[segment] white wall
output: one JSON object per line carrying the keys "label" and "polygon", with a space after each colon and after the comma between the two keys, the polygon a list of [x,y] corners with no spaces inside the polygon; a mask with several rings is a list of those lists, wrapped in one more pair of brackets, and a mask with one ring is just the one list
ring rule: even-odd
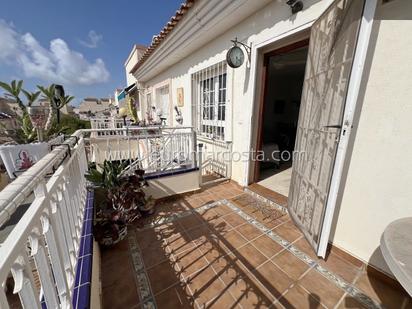
{"label": "white wall", "polygon": [[395,0],[378,7],[371,40],[366,71],[363,78],[363,84],[359,101],[360,108],[357,112],[358,122],[354,124],[355,132],[352,145],[353,150],[347,159],[347,174],[342,187],[342,197],[339,205],[340,209],[335,216],[336,229],[331,238],[336,245],[381,269],[389,272],[378,248],[383,231],[388,224],[399,218],[412,216],[412,135],[412,16],[412,1]]}
{"label": "white wall", "polygon": [[[347,161],[346,173],[331,238],[336,245],[365,261],[370,263],[383,270],[388,270],[377,249],[384,228],[392,221],[398,218],[412,215],[412,170],[409,164],[412,153],[412,103],[412,65],[411,61],[412,39],[412,1],[402,0],[394,0],[378,9],[375,25],[374,38],[368,57],[369,75],[365,76],[361,101],[362,110],[358,112],[359,122],[353,133],[353,150]],[[305,7],[304,11],[292,16],[289,7],[278,1],[273,1],[267,6],[241,22],[235,27],[206,44],[200,49],[147,82],[143,86],[152,87],[170,78],[172,104],[176,104],[176,92],[178,87],[183,87],[185,104],[183,109],[184,125],[192,125],[191,74],[225,59],[226,51],[231,46],[230,39],[236,38],[255,47],[254,51],[260,53],[269,46],[278,48],[284,37],[298,28],[303,28],[319,16],[331,1],[327,0],[313,1],[304,1]],[[232,105],[233,130],[232,134],[233,151],[244,152],[249,150],[251,133],[254,129],[253,123],[255,96],[254,87],[259,88],[259,84],[255,84],[254,73],[259,80],[259,70],[255,61],[262,60],[252,53],[252,64],[248,63],[235,70],[228,68],[228,88],[232,84],[233,92],[229,99]],[[243,185],[247,185],[248,173],[248,164],[244,161],[232,163],[232,179]]]}
{"label": "white wall", "polygon": [[144,189],[147,196],[150,196],[155,199],[158,199],[173,195],[185,193],[194,191],[199,189],[199,172],[200,171],[196,170],[191,172],[187,172],[180,174],[168,176],[161,176],[163,177],[148,180],[148,187]]}
{"label": "white wall", "polygon": [[[184,121],[183,125],[193,125],[192,118],[191,74],[224,60],[228,49],[232,46],[231,40],[236,37],[241,41],[248,44],[264,46],[264,42],[268,42],[293,30],[311,22],[321,14],[330,2],[329,0],[307,0],[303,11],[295,15],[291,14],[290,8],[283,2],[273,1],[267,6],[240,22],[234,27],[225,33],[217,37],[192,54],[150,80],[144,83],[145,88],[157,87],[161,83],[170,78],[170,84],[171,104],[175,105],[177,97],[177,87],[184,87],[184,106],[182,110]],[[228,87],[234,90],[228,89],[231,96],[227,97],[232,110],[232,119],[233,128],[230,135],[233,143],[233,151],[241,153],[248,152],[250,143],[249,135],[251,130],[252,108],[254,101],[253,94],[254,82],[251,77],[252,65],[245,62],[242,67],[235,69],[228,68],[227,75]],[[243,185],[247,185],[248,171],[248,163],[244,161],[232,163],[232,179]],[[176,114],[173,110],[173,125],[177,125],[174,119]]]}

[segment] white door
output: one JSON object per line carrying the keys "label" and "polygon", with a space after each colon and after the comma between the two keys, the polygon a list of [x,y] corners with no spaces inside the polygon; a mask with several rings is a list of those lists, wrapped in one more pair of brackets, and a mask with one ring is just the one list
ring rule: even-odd
{"label": "white door", "polygon": [[364,0],[336,0],[331,5],[312,26],[301,103],[295,147],[295,153],[292,171],[292,177],[288,202],[289,213],[294,221],[314,248],[318,255],[324,256],[324,252],[320,253],[318,249],[323,225],[330,187],[341,130],[348,87],[364,4]]}

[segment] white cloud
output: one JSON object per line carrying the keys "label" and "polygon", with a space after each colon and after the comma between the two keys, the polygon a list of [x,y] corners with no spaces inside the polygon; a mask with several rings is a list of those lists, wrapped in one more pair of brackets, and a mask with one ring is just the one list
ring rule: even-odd
{"label": "white cloud", "polygon": [[81,53],[70,49],[66,42],[59,38],[52,40],[48,49],[43,47],[32,34],[28,33],[22,35],[16,31],[12,25],[0,19],[0,62],[17,65],[22,71],[26,77],[33,78],[38,78],[50,82],[76,85],[91,85],[108,81],[110,75],[106,68],[103,60],[99,58],[93,62],[89,62]]}
{"label": "white cloud", "polygon": [[87,42],[82,40],[78,41],[83,45],[89,48],[97,48],[99,43],[102,41],[104,35],[98,34],[93,30],[90,30],[88,34],[89,41]]}

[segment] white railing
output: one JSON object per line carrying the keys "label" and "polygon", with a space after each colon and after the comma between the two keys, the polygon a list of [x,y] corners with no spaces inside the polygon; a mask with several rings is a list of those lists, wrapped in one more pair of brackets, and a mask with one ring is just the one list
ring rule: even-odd
{"label": "white railing", "polygon": [[[17,293],[23,308],[40,308],[43,300],[48,308],[72,308],[72,302],[86,200],[87,193],[84,175],[87,171],[88,159],[93,156],[93,139],[89,137],[100,130],[79,130],[61,146],[57,147],[0,192],[0,227],[6,223],[20,206],[32,201],[29,207],[0,246],[0,308],[10,309],[9,301],[11,293]],[[134,152],[139,153],[143,146],[147,147],[145,154],[140,153],[136,158],[129,155],[130,170],[136,167],[145,168],[149,171],[163,171],[186,165],[196,167],[196,135],[192,128],[168,128],[153,127],[149,128],[135,128],[128,130],[126,135],[106,136],[107,139],[123,138],[128,142],[137,141],[138,150]],[[9,282],[15,282],[13,291],[7,290],[10,286]],[[108,160],[118,159],[108,152]]]}
{"label": "white railing", "polygon": [[103,137],[112,135],[116,135],[119,131],[107,130],[108,129],[119,129],[126,125],[128,125],[131,123],[129,121],[113,117],[109,117],[111,118],[90,118],[91,130],[97,130],[93,132],[92,137]]}
{"label": "white railing", "polygon": [[192,127],[168,127],[127,127],[120,129],[111,129],[99,130],[100,132],[109,131],[115,133],[104,138],[93,138],[95,130],[84,130],[85,133],[90,133],[90,161],[102,164],[104,160],[115,161],[128,161],[129,165],[128,170],[132,171],[137,168],[145,169],[146,174],[161,172],[181,168],[191,168],[196,167],[197,156],[196,143],[196,134]]}
{"label": "white railing", "polygon": [[223,141],[215,140],[204,137],[199,136],[198,141],[202,146],[199,156],[201,157],[201,167],[199,167],[203,178],[202,184],[204,185],[212,182],[225,180],[231,178],[232,156],[232,143]]}
{"label": "white railing", "polygon": [[[9,235],[0,247],[0,308],[9,308],[6,291],[8,281],[14,280],[14,293],[18,293],[21,304],[24,308],[41,308],[41,300],[44,300],[48,308],[72,308],[71,304],[84,210],[86,198],[86,185],[84,175],[87,169],[87,163],[84,140],[79,133],[80,140],[73,146],[76,139],[71,139],[65,142],[67,146],[60,146],[47,155],[0,192],[0,225],[4,224],[19,206],[23,204],[33,194],[35,199]],[[40,284],[36,284],[34,277],[39,278]],[[48,178],[49,172],[53,174]]]}

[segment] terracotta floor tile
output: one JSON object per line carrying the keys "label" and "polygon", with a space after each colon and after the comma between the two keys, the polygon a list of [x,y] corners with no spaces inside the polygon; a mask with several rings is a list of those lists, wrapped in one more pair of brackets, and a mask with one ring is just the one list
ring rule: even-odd
{"label": "terracotta floor tile", "polygon": [[283,250],[285,249],[266,235],[262,235],[250,243],[254,246],[267,257],[270,258],[274,255]]}
{"label": "terracotta floor tile", "polygon": [[229,290],[235,299],[237,304],[241,305],[244,308],[268,308],[273,301],[274,301],[274,297],[266,291],[263,291],[263,288],[252,280],[247,277],[239,278],[231,282],[229,286]]}
{"label": "terracotta floor tile", "polygon": [[284,250],[279,254],[272,258],[272,261],[281,269],[292,279],[297,280],[301,277],[303,273],[309,269],[309,267],[307,264],[303,262],[287,250]]}
{"label": "terracotta floor tile", "polygon": [[182,253],[174,257],[174,261],[178,264],[178,268],[175,266],[175,270],[180,272],[185,278],[194,273],[200,270],[205,267],[208,263],[203,254],[199,249],[193,248]]}
{"label": "terracotta floor tile", "polygon": [[210,235],[211,231],[209,229],[207,225],[201,225],[192,229],[185,234],[187,234],[189,239],[190,239],[196,243],[199,243],[199,240],[204,236]]}
{"label": "terracotta floor tile", "polygon": [[161,241],[161,236],[153,229],[148,229],[146,230],[136,230],[135,233],[138,244],[141,250],[145,249],[146,247],[151,246],[154,242],[159,241]]}
{"label": "terracotta floor tile", "polygon": [[256,277],[256,279],[260,281],[271,293],[274,297],[278,298],[293,282],[290,278],[279,269],[276,265],[269,261],[268,261],[253,272]]}
{"label": "terracotta floor tile", "polygon": [[216,297],[208,302],[205,306],[205,308],[211,308],[209,309],[216,308],[214,309],[231,308],[235,304],[235,300],[228,291],[227,288],[226,288],[219,292],[219,293]]}
{"label": "terracotta floor tile", "polygon": [[236,249],[245,244],[247,240],[242,236],[235,230],[233,230],[226,233],[220,237],[221,241],[222,244],[230,251],[232,251]]}
{"label": "terracotta floor tile", "polygon": [[330,281],[324,277],[315,270],[310,270],[298,283],[303,286],[313,297],[319,300],[323,304],[328,307],[334,307],[338,302],[345,292]]}
{"label": "terracotta floor tile", "polygon": [[200,307],[202,307],[209,301],[219,295],[224,288],[224,286],[212,268],[209,266],[186,279],[187,283],[187,287],[190,288],[193,297]]}
{"label": "terracotta floor tile", "polygon": [[[104,308],[112,308],[119,306],[122,308],[129,308],[136,305],[140,302],[137,291],[137,287],[131,259],[129,254],[127,241],[123,241],[118,244],[110,248],[101,250],[102,266],[101,264],[102,272],[102,299]],[[110,291],[110,293],[106,292],[104,291]]]}
{"label": "terracotta floor tile", "polygon": [[237,280],[237,279],[245,276],[245,272],[236,264],[237,259],[230,255],[228,256],[221,257],[215,260],[211,265],[215,271],[220,277],[223,282],[227,285],[230,285],[232,282]]}
{"label": "terracotta floor tile", "polygon": [[259,266],[264,263],[267,259],[265,256],[257,251],[255,247],[250,244],[248,244],[240,248],[235,252],[234,253],[242,264],[250,271],[252,271]]}
{"label": "terracotta floor tile", "polygon": [[180,233],[168,239],[167,240],[167,244],[172,254],[178,254],[194,247],[194,244],[188,236],[184,233],[180,234]]}
{"label": "terracotta floor tile", "polygon": [[262,232],[252,225],[250,224],[246,224],[237,228],[237,231],[245,237],[246,239],[251,240],[256,238],[261,235],[262,235]]}
{"label": "terracotta floor tile", "polygon": [[247,223],[246,221],[237,214],[235,213],[230,213],[232,214],[225,215],[223,218],[224,220],[234,228],[240,227],[241,226]]}
{"label": "terracotta floor tile", "polygon": [[350,283],[353,283],[355,279],[360,272],[361,270],[354,265],[343,260],[339,257],[333,254],[329,254],[329,255],[326,260],[323,260],[319,261],[320,265],[321,265],[328,269],[328,270],[333,272],[345,280]]}
{"label": "terracotta floor tile", "polygon": [[194,308],[194,302],[191,296],[187,294],[184,288],[180,285],[177,285],[159,294],[155,297],[155,301],[159,309],[165,308],[170,309],[181,309],[179,308],[185,309]]}
{"label": "terracotta floor tile", "polygon": [[189,231],[200,225],[205,223],[205,221],[197,214],[192,214],[177,220],[178,224],[182,226],[182,227],[185,231]]}
{"label": "terracotta floor tile", "polygon": [[291,221],[289,221],[275,228],[273,231],[281,237],[290,242],[293,242],[299,238],[303,236],[302,234],[297,228]]}
{"label": "terracotta floor tile", "polygon": [[215,206],[214,210],[218,215],[223,216],[232,212],[232,211],[228,206],[224,205],[220,205],[216,207]]}
{"label": "terracotta floor tile", "polygon": [[401,288],[397,289],[376,277],[374,275],[364,271],[362,275],[355,281],[355,285],[364,292],[387,308],[402,308],[408,304],[412,309],[412,304],[411,297]]}
{"label": "terracotta floor tile", "polygon": [[151,246],[143,250],[142,251],[143,260],[146,268],[148,269],[155,265],[156,265],[164,261],[169,259],[170,255],[170,251],[166,248],[166,245],[162,243],[161,245],[157,246]]}
{"label": "terracotta floor tile", "polygon": [[226,222],[223,218],[219,218],[217,219],[207,223],[206,225],[214,232],[216,233],[223,234],[234,228]]}
{"label": "terracotta floor tile", "polygon": [[286,308],[295,309],[293,308],[306,309],[323,308],[323,305],[320,304],[320,300],[316,295],[312,295],[298,285],[295,285],[284,295],[278,301]]}
{"label": "terracotta floor tile", "polygon": [[268,217],[264,219],[261,222],[264,226],[270,229],[273,229],[277,227],[283,223],[284,221],[280,218],[274,218]]}
{"label": "terracotta floor tile", "polygon": [[300,239],[293,243],[293,247],[294,246],[315,261],[322,263],[323,260],[317,257],[317,256],[314,250],[308,242],[305,237],[300,238]]}
{"label": "terracotta floor tile", "polygon": [[340,302],[336,308],[337,309],[349,309],[358,308],[365,309],[368,308],[364,306],[360,303],[354,298],[350,296],[346,295]]}
{"label": "terracotta floor tile", "polygon": [[198,214],[207,222],[205,223],[207,223],[211,221],[220,217],[212,208],[210,208],[205,210]]}
{"label": "terracotta floor tile", "polygon": [[146,271],[149,277],[150,283],[152,290],[155,295],[160,292],[168,288],[169,288],[175,284],[180,281],[179,275],[173,268],[173,263],[170,261],[166,261],[162,263],[153,267]]}

